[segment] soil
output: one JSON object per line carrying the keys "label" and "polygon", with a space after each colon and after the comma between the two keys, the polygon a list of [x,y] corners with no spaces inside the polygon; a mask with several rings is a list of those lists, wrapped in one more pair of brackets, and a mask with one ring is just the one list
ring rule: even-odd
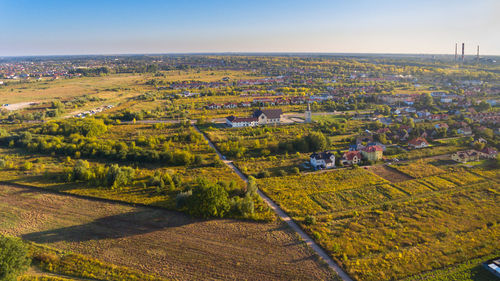
{"label": "soil", "polygon": [[258,223],[233,220],[197,220],[178,212],[77,198],[70,195],[55,194],[40,190],[0,184],[0,233],[15,235],[24,239],[93,257],[104,261],[173,279],[189,280],[328,280],[335,277],[328,267],[318,262],[317,258],[305,244],[299,240],[284,222]]}
{"label": "soil", "polygon": [[376,165],[368,167],[368,170],[377,175],[391,182],[400,182],[413,179],[413,178],[397,170],[387,166],[383,165]]}

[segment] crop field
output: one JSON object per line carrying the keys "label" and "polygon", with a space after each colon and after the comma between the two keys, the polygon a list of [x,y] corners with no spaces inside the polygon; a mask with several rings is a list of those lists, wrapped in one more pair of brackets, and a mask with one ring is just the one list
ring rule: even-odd
{"label": "crop field", "polygon": [[[378,198],[387,198],[382,193],[391,191],[385,190],[383,186],[387,181],[363,169],[350,169],[352,170],[330,171],[301,175],[297,175],[282,177],[275,177],[259,179],[258,184],[261,189],[272,198],[279,202],[280,206],[291,215],[298,217],[304,217],[307,215],[315,215],[325,213],[332,210],[345,210],[341,206],[349,207],[353,204],[361,205],[369,200],[378,200],[372,196],[376,193]],[[371,187],[371,194],[365,194],[365,191],[357,192],[357,190],[364,190]],[[355,202],[361,195],[363,199],[356,203]],[[339,205],[340,200],[343,203]],[[336,197],[332,196],[335,193]]]}
{"label": "crop field", "polygon": [[90,256],[103,261],[171,279],[193,280],[234,279],[257,280],[321,280],[334,279],[332,273],[317,261],[306,245],[298,240],[294,234],[281,222],[259,223],[230,220],[197,220],[176,212],[75,198],[71,196],[49,193],[39,190],[5,185],[0,187],[0,233],[18,236],[30,241],[60,249]]}
{"label": "crop field", "polygon": [[48,101],[55,99],[63,99],[85,95],[96,95],[105,98],[112,98],[117,97],[116,91],[109,91],[109,89],[115,89],[122,93],[136,93],[141,89],[137,85],[144,81],[144,77],[139,75],[114,75],[103,77],[89,77],[36,82],[15,84],[0,88],[0,104],[9,103],[7,104],[31,101],[36,102]]}
{"label": "crop field", "polygon": [[[285,210],[357,280],[397,280],[428,271],[432,273],[411,280],[459,280],[452,276],[472,276],[477,270],[476,264],[466,267],[459,265],[470,260],[498,254],[500,236],[499,217],[500,184],[497,171],[479,167],[471,168],[456,166],[443,166],[439,168],[427,163],[413,169],[414,163],[395,167],[417,178],[403,181],[389,182],[364,169],[348,169],[295,176],[265,178],[258,180],[258,186]],[[449,268],[446,274],[434,270]]]}
{"label": "crop field", "polygon": [[393,168],[389,167],[385,165],[372,165],[369,169],[371,172],[389,181],[393,182],[397,182],[406,181],[412,179],[412,177]]}
{"label": "crop field", "polygon": [[423,161],[417,161],[419,162],[405,163],[406,164],[393,165],[392,168],[396,169],[401,172],[406,174],[414,178],[418,178],[430,176],[444,173],[444,171],[437,167],[431,164],[426,163]]}

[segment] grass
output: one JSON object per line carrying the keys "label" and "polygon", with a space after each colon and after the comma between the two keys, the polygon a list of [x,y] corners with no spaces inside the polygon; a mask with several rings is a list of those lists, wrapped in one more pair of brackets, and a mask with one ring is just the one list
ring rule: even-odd
{"label": "grass", "polygon": [[493,274],[488,271],[482,266],[482,262],[483,262],[491,258],[497,257],[499,253],[495,255],[491,255],[475,259],[470,260],[466,262],[454,265],[441,269],[434,270],[426,273],[416,275],[409,278],[404,279],[403,281],[490,281],[495,278]]}
{"label": "grass", "polygon": [[421,161],[414,162],[401,164],[397,165],[392,165],[391,167],[414,178],[420,178],[435,175],[444,173],[445,172],[441,169],[431,164],[428,164],[421,160]]}
{"label": "grass", "polygon": [[[500,187],[498,183],[498,170],[490,170],[478,167],[468,168],[457,166],[443,166],[439,168],[427,163],[408,163],[401,170],[418,178],[390,183],[363,169],[343,170],[305,175],[267,178],[258,180],[258,186],[285,210],[356,280],[397,280],[425,272],[453,266],[474,259],[495,254],[498,250],[497,242],[500,237],[500,229],[498,222]],[[313,215],[317,221],[312,224],[306,224],[304,218]],[[466,276],[471,268],[457,271],[457,276]],[[459,280],[452,274],[449,278],[428,280]]]}
{"label": "grass", "polygon": [[278,280],[318,280],[335,279],[335,275],[325,265],[321,265],[305,243],[301,242],[289,228],[282,222],[259,223],[233,220],[197,220],[177,212],[81,199],[66,195],[48,193],[38,190],[2,185],[0,202],[7,203],[0,206],[0,214],[15,213],[21,208],[25,211],[14,225],[0,228],[0,233],[21,237],[28,241],[81,255],[88,256],[103,262],[126,267],[149,275],[154,274],[162,278],[186,280],[215,279]]}

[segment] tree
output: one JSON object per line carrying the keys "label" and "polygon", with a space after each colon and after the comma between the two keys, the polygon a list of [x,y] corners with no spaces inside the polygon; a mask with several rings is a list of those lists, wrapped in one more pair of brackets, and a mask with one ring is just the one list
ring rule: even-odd
{"label": "tree", "polygon": [[257,194],[257,188],[256,179],[254,177],[250,176],[248,177],[247,192],[248,194],[253,195]]}
{"label": "tree", "polygon": [[489,103],[485,101],[482,101],[478,104],[477,109],[482,112],[485,111],[490,111],[492,107],[491,108],[491,104],[489,104]]}
{"label": "tree", "polygon": [[420,97],[419,103],[421,108],[425,108],[429,109],[433,107],[434,105],[434,100],[430,93],[426,93]]}
{"label": "tree", "polygon": [[27,255],[28,251],[20,239],[0,236],[0,281],[5,281],[16,280],[16,277],[26,270],[27,270],[31,262]]}
{"label": "tree", "polygon": [[328,145],[328,141],[324,135],[320,132],[311,132],[306,138],[309,147],[309,151],[319,151],[324,150],[326,149]]}
{"label": "tree", "polygon": [[230,207],[228,194],[224,188],[220,185],[211,183],[204,179],[198,179],[187,204],[188,208],[188,212],[192,215],[206,218],[213,217],[223,217],[229,211]]}

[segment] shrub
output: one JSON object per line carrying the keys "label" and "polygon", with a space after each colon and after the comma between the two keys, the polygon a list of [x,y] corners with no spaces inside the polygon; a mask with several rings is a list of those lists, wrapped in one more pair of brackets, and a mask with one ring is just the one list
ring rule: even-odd
{"label": "shrub", "polygon": [[259,173],[258,176],[260,178],[265,178],[270,177],[270,173],[267,171],[263,171]]}
{"label": "shrub", "polygon": [[247,193],[251,195],[257,194],[257,188],[256,179],[254,177],[250,176],[249,178],[248,176]]}
{"label": "shrub", "polygon": [[31,262],[27,255],[27,249],[20,239],[8,237],[0,236],[0,281],[6,281],[15,280],[21,273],[28,269]]}
{"label": "shrub", "polygon": [[192,190],[187,190],[189,191],[180,192],[176,197],[176,207],[179,209],[181,209],[186,206],[189,198],[192,194]]}
{"label": "shrub", "polygon": [[316,223],[316,218],[313,216],[309,215],[307,216],[306,216],[304,220],[304,224],[309,225],[317,224]]}
{"label": "shrub", "polygon": [[222,185],[211,183],[204,179],[198,179],[191,196],[189,197],[187,202],[188,212],[192,215],[205,218],[212,217],[223,217],[230,209],[228,193]]}
{"label": "shrub", "polygon": [[28,171],[32,169],[33,167],[33,163],[29,161],[25,161],[23,164],[23,170]]}
{"label": "shrub", "polygon": [[232,200],[232,206],[234,211],[239,215],[244,216],[242,217],[247,217],[253,214],[255,210],[254,203],[252,198],[248,193],[244,198],[236,197],[235,196]]}

